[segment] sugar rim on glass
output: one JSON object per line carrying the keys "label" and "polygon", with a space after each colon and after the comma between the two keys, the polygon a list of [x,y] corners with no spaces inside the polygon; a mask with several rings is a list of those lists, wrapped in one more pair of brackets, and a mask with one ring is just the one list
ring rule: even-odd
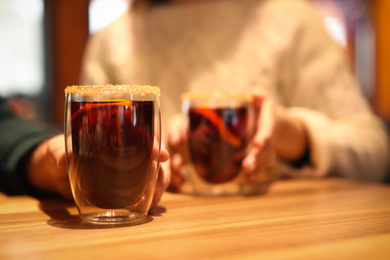
{"label": "sugar rim on glass", "polygon": [[74,85],[66,87],[65,94],[77,93],[80,94],[88,94],[111,93],[130,93],[143,95],[150,94],[155,94],[160,95],[160,88],[156,86],[142,85],[137,85],[109,84],[104,85]]}
{"label": "sugar rim on glass", "polygon": [[204,99],[227,100],[232,99],[244,101],[251,101],[253,97],[250,93],[238,92],[228,92],[218,91],[214,92],[210,91],[211,92],[187,92],[182,94],[181,97],[182,100],[193,100]]}

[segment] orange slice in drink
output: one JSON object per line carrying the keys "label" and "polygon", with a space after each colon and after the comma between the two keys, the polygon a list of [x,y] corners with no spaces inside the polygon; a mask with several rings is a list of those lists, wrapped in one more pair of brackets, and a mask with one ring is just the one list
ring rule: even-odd
{"label": "orange slice in drink", "polygon": [[110,103],[111,101],[104,101],[100,102],[88,103],[85,104],[78,110],[72,115],[72,120],[74,120],[79,116],[83,114],[84,112],[89,110],[90,111],[96,110],[100,107],[103,107],[108,105],[125,106],[130,107],[131,105],[131,101],[127,100],[125,101],[113,101]]}
{"label": "orange slice in drink", "polygon": [[219,116],[217,112],[211,109],[201,107],[199,108],[191,110],[201,115],[212,123],[216,127],[221,138],[228,143],[235,147],[239,147],[242,143],[240,139],[233,134],[226,126],[223,119]]}

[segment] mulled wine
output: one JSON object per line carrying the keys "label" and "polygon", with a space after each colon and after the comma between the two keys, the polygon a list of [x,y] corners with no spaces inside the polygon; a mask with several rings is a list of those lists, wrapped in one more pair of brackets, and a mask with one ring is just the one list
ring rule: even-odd
{"label": "mulled wine", "polygon": [[[108,209],[126,208],[136,203],[145,193],[152,174],[154,131],[154,101],[133,101],[127,100],[125,101],[111,101],[71,102],[70,106],[71,120],[72,160],[70,160],[71,181],[74,191],[75,200],[85,200],[92,205],[99,208]],[[80,195],[84,198],[76,198]]]}
{"label": "mulled wine", "polygon": [[248,132],[248,106],[243,106],[234,108],[209,108],[205,107],[189,108],[188,112],[189,122],[189,149],[192,163],[197,174],[206,182],[212,184],[219,184],[229,182],[239,175],[243,158],[244,158],[249,139]]}

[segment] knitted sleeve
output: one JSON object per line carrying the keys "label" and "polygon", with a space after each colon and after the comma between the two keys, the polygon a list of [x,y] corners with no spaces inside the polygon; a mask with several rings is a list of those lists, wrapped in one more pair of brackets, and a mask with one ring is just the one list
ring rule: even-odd
{"label": "knitted sleeve", "polygon": [[44,140],[58,133],[54,130],[43,127],[22,119],[12,114],[4,98],[0,98],[0,191],[11,195],[18,194],[33,194],[35,191],[28,183],[25,177],[25,172],[24,170],[27,158],[34,148],[38,146]]}
{"label": "knitted sleeve", "polygon": [[334,175],[376,181],[384,179],[390,156],[388,138],[382,121],[373,114],[369,105],[362,95],[345,55],[339,46],[331,40],[325,31],[320,21],[307,6],[302,5],[300,9],[296,9],[297,25],[291,38],[292,43],[287,51],[281,67],[285,70],[282,74],[283,91],[290,115],[301,119],[307,127],[310,140],[310,163],[300,169],[287,168],[286,173],[296,176],[315,176]]}

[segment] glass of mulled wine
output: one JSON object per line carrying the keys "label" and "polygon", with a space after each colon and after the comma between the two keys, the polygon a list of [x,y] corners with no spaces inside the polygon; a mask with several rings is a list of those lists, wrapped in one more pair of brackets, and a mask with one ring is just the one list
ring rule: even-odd
{"label": "glass of mulled wine", "polygon": [[161,145],[160,135],[160,110],[159,99],[160,91],[158,87],[131,85],[99,85],[95,86],[70,86],[65,89],[66,97],[65,120],[65,140],[69,177],[73,195],[79,214],[83,220],[92,223],[111,224],[135,222],[145,220],[153,198],[159,167],[159,157]]}
{"label": "glass of mulled wine", "polygon": [[256,182],[252,183],[248,183],[242,173],[241,165],[243,160],[247,153],[256,129],[256,122],[258,115],[259,109],[253,106],[252,95],[247,93],[233,93],[212,92],[208,93],[184,93],[182,96],[182,109],[188,120],[188,126],[187,135],[189,156],[191,163],[185,167],[184,174],[188,177],[191,188],[191,192],[198,195],[250,195],[263,193],[265,189],[263,183]]}

